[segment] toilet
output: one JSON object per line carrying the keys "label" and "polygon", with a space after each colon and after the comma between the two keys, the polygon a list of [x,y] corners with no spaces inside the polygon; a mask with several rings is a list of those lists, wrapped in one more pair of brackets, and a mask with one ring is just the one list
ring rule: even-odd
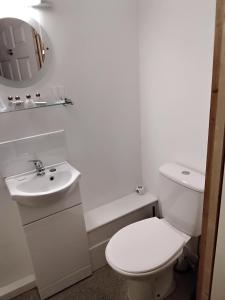
{"label": "toilet", "polygon": [[185,245],[189,242],[192,237],[200,237],[201,231],[204,187],[205,179],[204,175],[181,165],[173,163],[164,164],[160,169],[160,184],[159,203],[161,219],[156,217],[151,218],[140,221],[127,226],[122,229],[113,236],[106,247],[106,259],[111,268],[127,278],[128,298],[131,300],[157,300],[164,299],[174,291],[175,287],[175,283],[173,273],[173,269],[178,259],[182,256]]}

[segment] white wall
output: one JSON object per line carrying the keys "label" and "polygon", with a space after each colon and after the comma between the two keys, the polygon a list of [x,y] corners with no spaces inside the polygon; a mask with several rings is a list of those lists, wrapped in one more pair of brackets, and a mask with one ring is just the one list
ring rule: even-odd
{"label": "white wall", "polygon": [[204,172],[206,161],[208,129],[208,122],[210,106],[211,80],[213,52],[215,0],[143,0],[139,0],[140,28],[140,72],[141,100],[142,162],[144,183],[151,192],[157,194],[159,186],[158,169],[164,162],[176,161]]}
{"label": "white wall", "polygon": [[[29,15],[34,17],[43,25],[51,40],[54,54],[53,63],[44,79],[33,87],[21,90],[0,86],[0,97],[6,100],[8,95],[24,95],[28,92],[40,91],[44,97],[50,94],[50,86],[65,85],[68,97],[72,98],[77,104],[73,107],[58,107],[6,114],[0,114],[0,142],[60,129],[65,129],[70,162],[82,173],[81,191],[85,209],[87,210],[123,196],[132,192],[141,179],[140,144],[138,70],[138,36],[137,9],[135,0],[54,0],[52,9],[34,10],[29,11]],[[20,278],[32,272],[27,253],[16,207],[9,197],[2,180],[0,181],[0,287]],[[21,13],[13,12],[11,6],[9,15]],[[1,6],[1,16],[5,15]],[[21,14],[27,12],[23,9]]]}

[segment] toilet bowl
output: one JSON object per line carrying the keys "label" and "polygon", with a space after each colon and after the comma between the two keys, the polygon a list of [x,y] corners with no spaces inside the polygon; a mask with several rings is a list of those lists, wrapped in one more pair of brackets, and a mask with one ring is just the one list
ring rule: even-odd
{"label": "toilet bowl", "polygon": [[186,167],[175,163],[170,163],[160,167],[160,188],[159,203],[162,219],[155,217],[140,221],[130,225],[122,229],[113,236],[106,247],[106,259],[109,265],[117,272],[126,277],[128,289],[128,298],[131,300],[157,300],[165,299],[175,288],[175,283],[173,277],[173,268],[177,260],[183,254],[183,250],[188,241],[193,237],[199,237],[201,233],[202,214],[204,187],[205,179],[204,175]]}
{"label": "toilet bowl", "polygon": [[169,295],[174,290],[175,286],[173,278],[173,267],[177,260],[182,254],[185,244],[189,241],[190,237],[174,228],[163,219],[154,218],[150,218],[127,226],[114,235],[106,247],[106,258],[109,265],[117,272],[126,277],[128,288],[128,296],[130,300],[140,300],[163,299]]}

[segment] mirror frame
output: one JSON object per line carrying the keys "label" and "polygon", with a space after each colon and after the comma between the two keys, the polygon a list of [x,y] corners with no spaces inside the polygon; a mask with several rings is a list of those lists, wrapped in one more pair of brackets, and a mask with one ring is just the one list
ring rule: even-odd
{"label": "mirror frame", "polygon": [[[10,87],[17,88],[24,88],[32,86],[43,78],[47,72],[51,61],[53,51],[52,50],[52,46],[49,38],[46,32],[42,26],[41,24],[40,24],[35,20],[31,18],[16,17],[12,16],[7,16],[6,18],[11,18],[18,19],[27,23],[35,29],[39,34],[44,44],[48,49],[45,53],[45,60],[43,66],[38,72],[34,78],[22,81],[16,81],[7,79],[1,76],[0,77],[0,84]],[[0,19],[5,19],[1,18]]]}

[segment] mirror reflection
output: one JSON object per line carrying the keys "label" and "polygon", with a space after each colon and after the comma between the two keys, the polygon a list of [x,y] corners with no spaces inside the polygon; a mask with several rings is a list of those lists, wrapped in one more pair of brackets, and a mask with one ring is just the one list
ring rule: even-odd
{"label": "mirror reflection", "polygon": [[22,81],[34,79],[41,68],[42,68],[45,61],[46,55],[45,51],[49,49],[45,46],[39,33],[29,24],[22,20],[14,18],[4,18],[0,20],[0,76],[13,81]]}

